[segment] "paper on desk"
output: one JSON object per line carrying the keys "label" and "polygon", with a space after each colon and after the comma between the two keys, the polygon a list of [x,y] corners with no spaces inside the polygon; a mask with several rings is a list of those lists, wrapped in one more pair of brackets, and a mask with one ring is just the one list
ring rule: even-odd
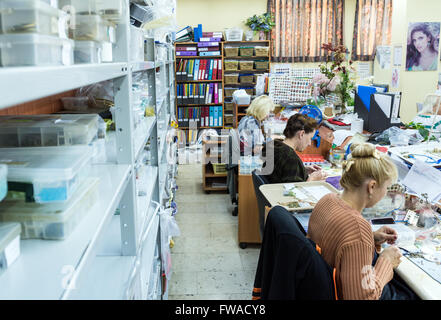
{"label": "paper on desk", "polygon": [[284,185],[285,191],[286,193],[290,192],[294,193],[294,195],[297,199],[302,200],[308,200],[308,196],[298,188],[295,187],[294,184],[286,184]]}
{"label": "paper on desk", "polygon": [[391,115],[392,96],[388,95],[378,94],[374,94],[374,98],[376,102],[387,117],[389,118]]}
{"label": "paper on desk", "polygon": [[409,168],[405,162],[395,154],[391,154],[390,157],[396,166],[398,171],[398,179],[399,181],[403,181],[408,173],[410,169]]}
{"label": "paper on desk", "polygon": [[352,136],[355,134],[350,131],[346,130],[338,130],[333,132],[334,136],[333,144],[337,145],[335,146],[340,146],[345,140],[347,137]]}
{"label": "paper on desk", "polygon": [[307,187],[306,189],[308,192],[310,194],[318,201],[324,196],[332,192],[332,191],[327,188],[323,186],[310,186],[312,187]]}
{"label": "paper on desk", "polygon": [[425,193],[428,195],[428,201],[432,202],[438,202],[441,197],[441,172],[438,170],[418,160],[416,160],[412,167],[404,179],[402,183],[407,187],[421,196]]}

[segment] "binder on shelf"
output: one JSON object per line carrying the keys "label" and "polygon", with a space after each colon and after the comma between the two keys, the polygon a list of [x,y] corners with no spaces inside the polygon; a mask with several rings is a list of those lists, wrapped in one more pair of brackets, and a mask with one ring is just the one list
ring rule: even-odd
{"label": "binder on shelf", "polygon": [[218,79],[222,79],[223,74],[222,73],[222,60],[218,60]]}
{"label": "binder on shelf", "polygon": [[197,59],[195,61],[195,70],[193,78],[193,80],[196,80],[194,81],[198,80],[198,74],[200,65],[200,61],[201,60]]}
{"label": "binder on shelf", "polygon": [[218,83],[214,83],[214,103],[217,104],[219,103],[218,96]]}
{"label": "binder on shelf", "polygon": [[217,107],[218,109],[218,118],[219,116],[218,124],[220,127],[223,126],[223,110],[222,106]]}
{"label": "binder on shelf", "polygon": [[199,84],[199,98],[198,103],[200,104],[204,104],[205,92],[205,84]]}
{"label": "binder on shelf", "polygon": [[183,94],[182,105],[184,105],[188,104],[188,84],[184,84],[182,85],[183,87]]}
{"label": "binder on shelf", "polygon": [[368,115],[368,131],[372,133],[382,132],[387,129],[393,126],[401,126],[400,113],[401,93],[375,93],[371,95],[370,108]]}
{"label": "binder on shelf", "polygon": [[205,104],[209,104],[210,103],[209,98],[209,85],[207,84],[205,88]]}
{"label": "binder on shelf", "polygon": [[216,106],[214,107],[213,108],[213,125],[214,127],[218,127],[219,126],[218,121],[219,123],[219,116],[218,107]]}
{"label": "binder on shelf", "polygon": [[197,51],[176,51],[176,56],[181,57],[196,56],[198,55]]}
{"label": "binder on shelf", "polygon": [[222,39],[219,37],[203,37],[199,39],[199,42],[221,42]]}
{"label": "binder on shelf", "polygon": [[219,56],[221,54],[220,51],[209,51],[205,52],[200,52],[199,55],[201,56],[205,56],[203,57],[208,56],[206,57],[211,56]]}
{"label": "binder on shelf", "polygon": [[189,84],[189,98],[188,103],[190,104],[194,104],[194,99],[193,86],[194,86],[193,84]]}
{"label": "binder on shelf", "polygon": [[212,78],[213,80],[217,80],[218,79],[217,76],[218,65],[218,61],[219,60],[215,59],[213,61],[213,71]]}
{"label": "binder on shelf", "polygon": [[177,100],[178,98],[177,103],[178,105],[182,105],[182,85],[177,85]]}
{"label": "binder on shelf", "polygon": [[214,85],[215,84],[211,83],[209,85],[209,102],[207,103],[212,103],[213,101],[214,91],[213,93]]}
{"label": "binder on shelf", "polygon": [[204,59],[202,59],[202,66],[201,71],[199,76],[199,80],[204,80],[205,74],[206,60]]}
{"label": "binder on shelf", "polygon": [[197,47],[193,46],[194,47],[188,46],[176,46],[176,51],[197,51]]}
{"label": "binder on shelf", "polygon": [[219,46],[219,42],[198,42],[197,46],[200,47],[217,47]]}
{"label": "binder on shelf", "polygon": [[209,71],[208,80],[213,80],[213,72],[214,60],[212,59],[210,59],[210,66]]}
{"label": "binder on shelf", "polygon": [[176,39],[177,39],[181,38],[185,36],[192,35],[190,34],[194,32],[193,31],[192,27],[188,26],[182,29],[177,32],[176,33]]}
{"label": "binder on shelf", "polygon": [[219,103],[223,103],[223,92],[222,83],[219,83],[218,86],[218,95]]}
{"label": "binder on shelf", "polygon": [[210,107],[205,107],[205,126],[208,127],[210,126],[210,121],[209,123],[210,119]]}
{"label": "binder on shelf", "polygon": [[219,48],[220,47],[199,47],[196,49],[200,52],[205,52],[216,51],[220,51]]}
{"label": "binder on shelf", "polygon": [[201,107],[200,109],[201,109],[200,121],[200,125],[201,127],[205,127],[205,107]]}
{"label": "binder on shelf", "polygon": [[214,126],[214,107],[209,107],[209,126],[212,127]]}

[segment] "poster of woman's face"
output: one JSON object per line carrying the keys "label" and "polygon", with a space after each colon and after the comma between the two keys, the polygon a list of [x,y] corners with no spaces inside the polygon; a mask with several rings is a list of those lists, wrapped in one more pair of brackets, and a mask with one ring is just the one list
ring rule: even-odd
{"label": "poster of woman's face", "polygon": [[440,27],[440,22],[428,22],[424,23],[409,23],[407,46],[406,71],[434,71],[438,69],[438,55],[439,49]]}

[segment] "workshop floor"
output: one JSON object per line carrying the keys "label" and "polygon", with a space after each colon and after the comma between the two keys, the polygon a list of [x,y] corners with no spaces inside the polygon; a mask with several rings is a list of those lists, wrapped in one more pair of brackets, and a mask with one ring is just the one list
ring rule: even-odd
{"label": "workshop floor", "polygon": [[200,164],[179,166],[179,170],[177,179],[178,189],[176,196],[178,211],[176,219],[181,231],[181,236],[173,238],[175,244],[172,250],[172,274],[169,286],[169,300],[250,300],[260,248],[259,246],[251,245],[246,249],[240,249],[238,243],[238,217],[231,214],[233,206],[227,193],[216,193],[206,194],[202,189],[202,168]]}

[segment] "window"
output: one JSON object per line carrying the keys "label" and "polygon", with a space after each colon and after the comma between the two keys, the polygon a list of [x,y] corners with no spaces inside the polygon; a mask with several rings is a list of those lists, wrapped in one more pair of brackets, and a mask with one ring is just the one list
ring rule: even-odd
{"label": "window", "polygon": [[366,61],[372,61],[375,59],[376,47],[379,45],[389,45],[391,42],[392,16],[392,0],[357,0],[353,40],[352,57],[353,60]]}
{"label": "window", "polygon": [[344,9],[343,0],[268,0],[268,11],[274,15],[276,24],[271,33],[272,49],[272,60],[276,62],[317,62],[325,60],[324,51],[320,49],[323,43],[331,43],[337,45],[343,44],[343,23]]}

